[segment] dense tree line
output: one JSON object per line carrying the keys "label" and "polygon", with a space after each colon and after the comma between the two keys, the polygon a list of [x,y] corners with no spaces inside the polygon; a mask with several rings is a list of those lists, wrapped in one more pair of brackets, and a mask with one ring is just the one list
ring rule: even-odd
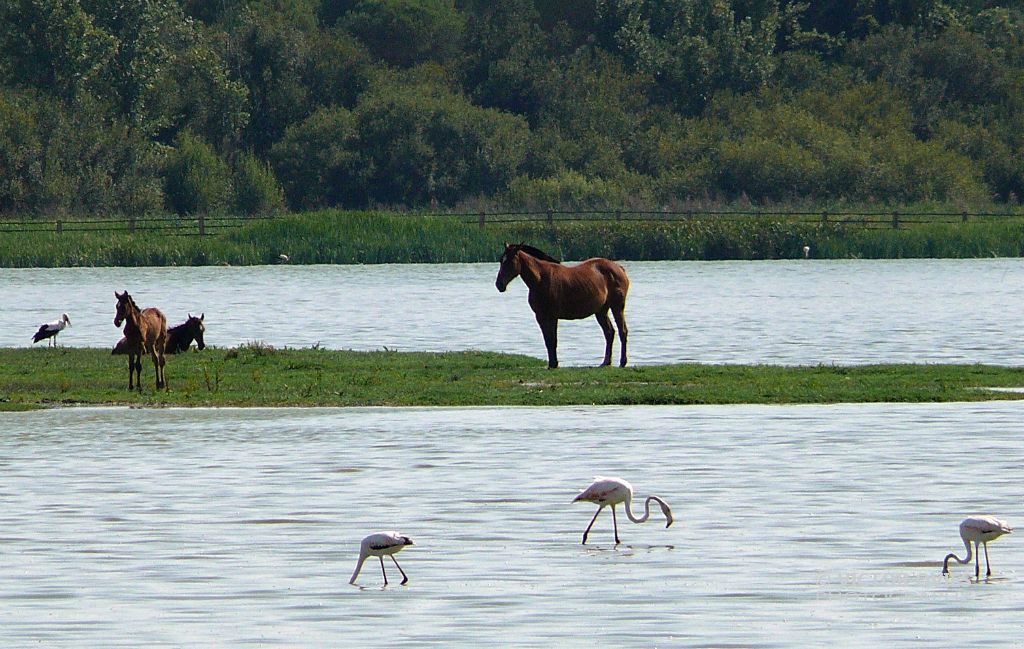
{"label": "dense tree line", "polygon": [[224,210],[248,213],[333,206],[448,207],[482,203],[521,207],[685,204],[695,201],[808,201],[838,203],[938,201],[964,204],[1018,200],[1024,189],[1024,3],[975,0],[204,0],[8,0],[0,5],[0,212],[7,214],[197,212]]}

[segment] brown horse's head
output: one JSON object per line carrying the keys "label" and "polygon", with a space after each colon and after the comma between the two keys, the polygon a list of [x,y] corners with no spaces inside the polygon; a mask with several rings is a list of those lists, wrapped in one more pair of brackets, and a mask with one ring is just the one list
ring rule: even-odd
{"label": "brown horse's head", "polygon": [[189,312],[187,321],[186,323],[196,342],[199,350],[203,350],[205,348],[204,337],[205,327],[204,322],[205,315],[204,313],[199,317],[192,316]]}
{"label": "brown horse's head", "polygon": [[523,243],[515,244],[505,243],[505,247],[499,261],[500,267],[495,283],[499,292],[504,292],[508,284],[520,274],[521,270],[520,254],[526,254],[539,260],[559,264],[559,260],[532,246]]}
{"label": "brown horse's head", "polygon": [[113,322],[116,327],[120,327],[123,321],[125,320],[132,309],[139,310],[131,296],[126,291],[120,294],[115,291],[115,296],[117,300],[115,317]]}
{"label": "brown horse's head", "polygon": [[522,244],[511,244],[505,243],[505,248],[499,260],[500,265],[495,284],[498,292],[505,292],[508,284],[520,274],[520,263],[518,257]]}

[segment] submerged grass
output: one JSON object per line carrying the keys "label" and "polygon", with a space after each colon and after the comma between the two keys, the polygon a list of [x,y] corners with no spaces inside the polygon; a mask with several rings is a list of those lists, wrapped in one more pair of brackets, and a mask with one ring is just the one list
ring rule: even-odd
{"label": "submerged grass", "polygon": [[1021,399],[1023,394],[986,389],[1024,386],[1024,368],[972,365],[886,365],[839,367],[831,366],[753,366],[689,364],[619,368],[565,368],[548,371],[543,360],[525,356],[480,352],[424,353],[330,351],[322,349],[276,349],[256,344],[230,349],[214,349],[168,357],[167,372],[170,391],[154,391],[151,362],[144,360],[142,393],[127,391],[126,357],[112,357],[107,349],[57,348],[0,348],[0,410],[17,410],[64,405],[204,406],[546,406],[596,404],[776,404],[860,402],[928,402]]}
{"label": "submerged grass", "polygon": [[804,216],[698,217],[668,221],[544,221],[489,223],[483,229],[458,217],[327,210],[249,222],[202,237],[141,230],[132,235],[124,231],[98,232],[0,232],[0,267],[251,265],[280,263],[280,254],[297,264],[440,263],[495,261],[505,241],[527,241],[562,259],[576,260],[594,256],[633,260],[785,259],[803,257],[803,246],[810,246],[814,258],[867,258],[1024,256],[1024,217],[1019,213],[972,219],[963,223],[915,222],[912,214],[905,214],[906,224],[896,229],[813,221]]}

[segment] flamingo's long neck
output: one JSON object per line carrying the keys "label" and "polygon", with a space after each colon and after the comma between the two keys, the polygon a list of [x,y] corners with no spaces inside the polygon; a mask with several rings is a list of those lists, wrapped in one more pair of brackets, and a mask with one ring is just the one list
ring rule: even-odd
{"label": "flamingo's long neck", "polygon": [[353,584],[355,582],[368,555],[361,553],[358,560],[356,567],[350,579],[349,584]]}
{"label": "flamingo's long neck", "polygon": [[950,559],[954,559],[960,564],[967,564],[973,559],[973,549],[971,543],[966,539],[962,539],[966,548],[967,553],[965,558],[961,559],[953,553],[951,553],[944,558],[944,572],[948,572],[948,563]]}
{"label": "flamingo's long neck", "polygon": [[648,497],[645,501],[645,510],[643,516],[639,518],[635,517],[631,510],[631,499],[624,502],[627,517],[634,523],[641,523],[645,522],[649,519],[650,511],[650,501],[655,497]]}
{"label": "flamingo's long neck", "polygon": [[642,523],[648,520],[650,515],[650,505],[651,501],[657,502],[666,518],[668,527],[672,524],[673,520],[670,508],[666,502],[657,496],[648,496],[644,502],[645,511],[642,517],[638,518],[634,517],[631,511],[631,499],[624,502],[626,513],[630,520],[636,523]]}

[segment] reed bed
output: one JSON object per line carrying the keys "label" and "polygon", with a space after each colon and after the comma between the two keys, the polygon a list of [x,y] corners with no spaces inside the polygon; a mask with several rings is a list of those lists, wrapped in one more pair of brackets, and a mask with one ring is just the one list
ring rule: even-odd
{"label": "reed bed", "polygon": [[285,262],[306,264],[443,263],[495,261],[504,241],[528,242],[560,258],[574,260],[595,256],[634,260],[792,259],[802,257],[807,246],[813,258],[1012,257],[1024,255],[1024,217],[1020,214],[974,218],[965,222],[929,222],[925,219],[909,219],[897,228],[828,220],[809,220],[805,214],[741,217],[717,215],[667,220],[545,220],[494,222],[481,227],[462,215],[425,215],[329,210],[247,221],[200,236],[192,229],[93,232],[85,231],[0,231],[0,267],[261,265]]}

